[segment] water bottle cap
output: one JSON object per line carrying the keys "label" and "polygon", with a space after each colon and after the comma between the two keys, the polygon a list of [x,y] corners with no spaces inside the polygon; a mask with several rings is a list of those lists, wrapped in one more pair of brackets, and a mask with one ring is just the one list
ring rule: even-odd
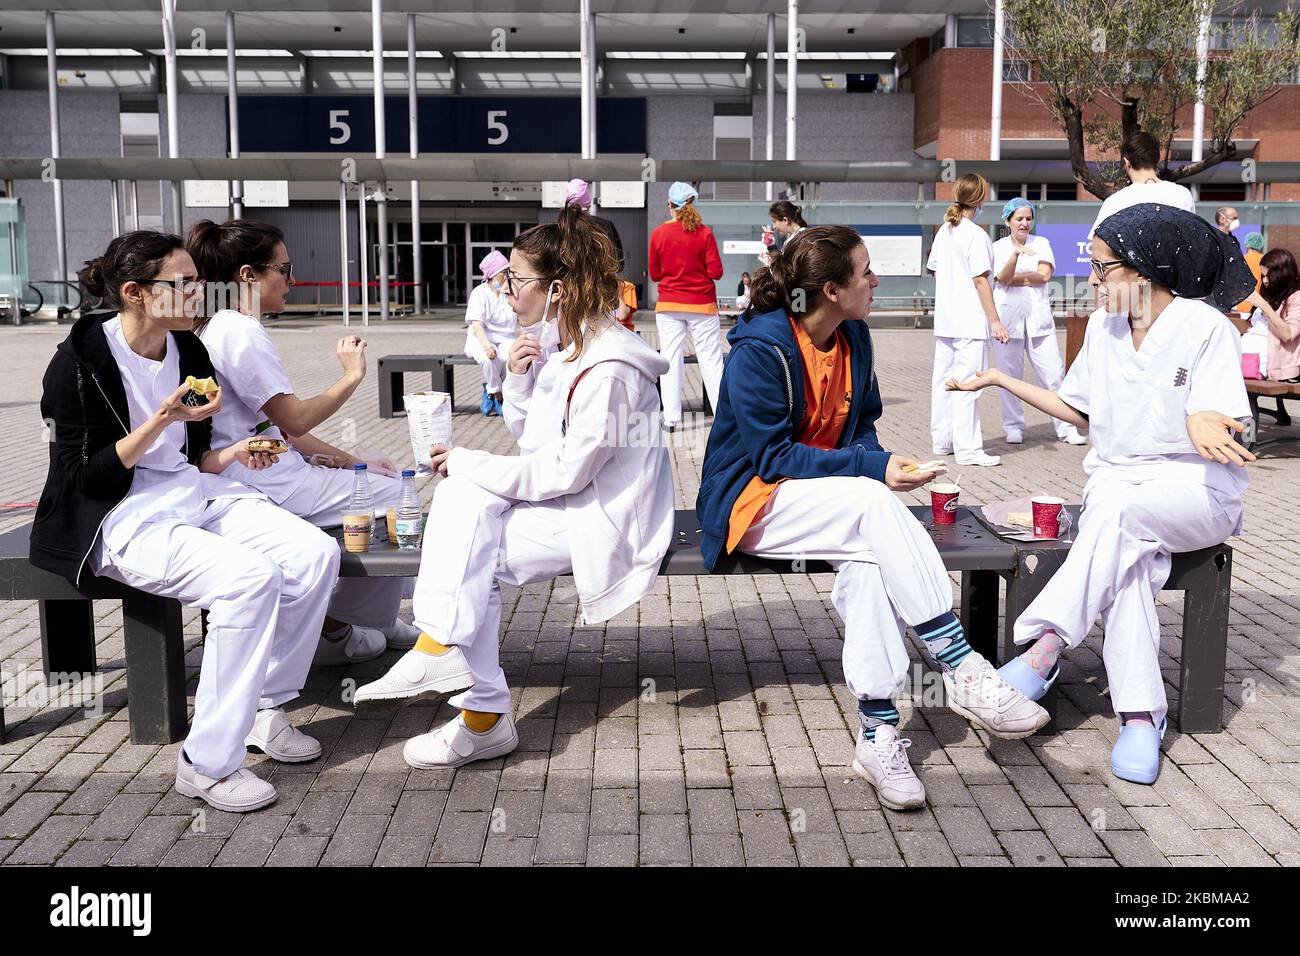
{"label": "water bottle cap", "polygon": [[415,471],[411,469],[404,469],[401,474],[403,478],[415,478]]}
{"label": "water bottle cap", "polygon": [[367,467],[366,463],[362,462],[358,462],[353,466],[355,471],[366,471]]}

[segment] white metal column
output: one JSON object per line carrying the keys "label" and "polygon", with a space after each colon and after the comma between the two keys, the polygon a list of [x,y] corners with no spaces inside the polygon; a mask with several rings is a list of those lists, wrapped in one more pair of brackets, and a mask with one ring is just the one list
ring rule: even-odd
{"label": "white metal column", "polygon": [[[416,48],[416,14],[407,14],[408,89],[409,137],[409,154],[412,159],[418,158],[419,152],[418,129],[418,82]],[[420,208],[420,182],[413,179],[410,183],[411,195],[410,206],[411,212],[412,265],[414,288],[414,310],[416,314],[422,313],[424,309]]]}
{"label": "white metal column", "polygon": [[115,180],[109,180],[110,192],[110,213],[112,224],[112,233],[114,238],[118,237],[122,232],[121,213],[119,202],[118,189],[118,182]]}
{"label": "white metal column", "polygon": [[[162,0],[165,54],[166,95],[168,135],[168,157],[174,159],[179,157],[179,137],[177,61],[175,22],[175,0]],[[183,234],[184,228],[179,180],[169,181],[173,228],[177,234]]]}
{"label": "white metal column", "polygon": [[797,90],[798,60],[798,0],[789,0],[788,4],[786,116],[786,160],[796,160]]}
{"label": "white metal column", "polygon": [[369,321],[369,292],[368,285],[369,273],[366,212],[366,192],[367,184],[363,182],[359,184],[358,203],[359,217],[358,250],[359,276],[361,293],[362,325],[368,327]]}
{"label": "white metal column", "polygon": [[[375,158],[381,160],[385,158],[386,148],[384,102],[384,76],[382,22],[382,0],[372,0],[372,38],[375,134]],[[388,230],[386,182],[380,181],[374,197],[377,205],[377,280],[379,284],[379,303],[381,320],[389,320],[388,257]]]}
{"label": "white metal column", "polygon": [[[1197,58],[1196,81],[1196,99],[1194,107],[1193,122],[1194,127],[1191,148],[1191,161],[1195,163],[1203,159],[1203,146],[1205,117],[1204,86],[1208,65],[1208,49],[1212,7],[1208,0],[1202,0],[1202,13],[1198,31],[1196,52]],[[1200,195],[1199,184],[1192,184],[1191,189],[1195,198],[1199,201]]]}
{"label": "white metal column", "polygon": [[993,39],[992,104],[991,110],[989,160],[1000,160],[1000,141],[1002,121],[1002,97],[1004,48],[1003,44],[1004,22],[1004,10],[1002,0],[995,0],[995,9]]}
{"label": "white metal column", "polygon": [[[228,124],[230,132],[230,157],[236,158],[240,157],[237,88],[236,42],[235,13],[228,11],[225,16],[228,111]],[[230,184],[233,218],[243,217],[243,184],[241,180],[232,180]]]}
{"label": "white metal column", "polygon": [[55,178],[51,181],[54,191],[57,277],[60,281],[68,279],[63,184],[58,176],[57,161],[61,154],[55,24],[54,13],[47,11],[45,21],[46,33],[50,137],[51,141],[51,158],[55,160]]}
{"label": "white metal column", "polygon": [[591,1],[587,0],[587,18],[586,23],[589,79],[588,83],[590,116],[588,126],[589,133],[588,156],[594,159],[597,155],[597,94],[596,73],[598,60],[594,19]]}
{"label": "white metal column", "polygon": [[579,22],[580,42],[580,84],[581,138],[581,156],[585,159],[591,158],[592,106],[594,96],[590,66],[592,60],[591,39],[587,24],[590,13],[590,0],[580,0]]}
{"label": "white metal column", "polygon": [[341,288],[343,315],[343,322],[345,326],[350,325],[350,292],[349,288],[350,274],[348,261],[347,194],[347,183],[340,180],[339,203],[340,226],[341,274]]}
{"label": "white metal column", "polygon": [[[776,15],[770,12],[767,16],[767,53],[766,76],[766,131],[765,158],[770,161],[774,159],[775,86],[775,66],[776,46],[775,39],[776,31],[775,27]],[[765,185],[765,199],[770,202],[773,198],[773,182],[769,180]]]}

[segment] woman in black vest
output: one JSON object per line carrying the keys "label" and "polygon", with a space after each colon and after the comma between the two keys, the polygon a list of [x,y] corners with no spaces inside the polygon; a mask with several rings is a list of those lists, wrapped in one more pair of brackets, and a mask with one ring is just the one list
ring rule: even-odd
{"label": "woman in black vest", "polygon": [[31,563],[63,575],[78,588],[97,575],[210,612],[192,728],[178,757],[176,788],[221,809],[241,813],[275,801],[275,787],[241,767],[250,745],[281,761],[309,761],[320,755],[320,743],[293,728],[281,706],[299,695],[307,674],[338,569],[339,550],[333,539],[244,486],[219,475],[235,459],[253,468],[270,466],[275,457],[249,451],[248,439],[222,450],[211,450],[211,418],[221,407],[220,389],[191,388],[192,380],[214,378],[208,353],[191,329],[205,289],[179,236],[139,230],[116,238],[102,257],[87,263],[80,276],[85,287],[116,311],[83,316],[58,347],[43,379],[42,414],[51,429],[50,467],[31,534]]}

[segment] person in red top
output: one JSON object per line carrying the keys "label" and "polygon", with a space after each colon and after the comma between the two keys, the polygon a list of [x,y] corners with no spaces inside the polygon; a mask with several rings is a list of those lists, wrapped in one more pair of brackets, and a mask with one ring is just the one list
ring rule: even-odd
{"label": "person in red top", "polygon": [[689,184],[676,181],[669,190],[669,208],[672,218],[655,228],[650,237],[648,274],[658,285],[656,320],[661,355],[669,361],[669,370],[661,379],[664,428],[670,432],[680,424],[684,341],[689,329],[711,407],[717,409],[723,364],[715,282],[722,277],[724,269],[712,230],[704,224],[694,203],[699,194]]}

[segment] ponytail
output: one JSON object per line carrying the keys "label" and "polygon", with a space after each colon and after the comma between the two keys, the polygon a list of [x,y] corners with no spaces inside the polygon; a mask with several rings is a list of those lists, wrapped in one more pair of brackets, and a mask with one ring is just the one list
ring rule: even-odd
{"label": "ponytail", "polygon": [[558,312],[566,336],[575,343],[574,360],[581,356],[584,346],[583,325],[608,318],[619,307],[619,261],[614,245],[607,231],[598,220],[575,203],[563,207],[555,222],[533,227],[515,237],[513,247],[530,260],[545,285],[557,280],[564,282]]}
{"label": "ponytail", "polygon": [[794,314],[796,290],[802,290],[802,314],[814,310],[821,301],[825,284],[847,285],[852,279],[854,270],[853,252],[863,244],[862,237],[853,229],[839,225],[810,227],[793,236],[779,252],[770,253],[769,266],[758,271],[751,281],[750,303],[753,315],[782,310]]}
{"label": "ponytail", "polygon": [[954,201],[945,212],[944,221],[953,226],[958,225],[963,217],[964,211],[975,207],[983,203],[989,195],[989,184],[980,174],[966,173],[957,179],[954,191]]}
{"label": "ponytail", "polygon": [[702,223],[702,218],[692,199],[688,200],[684,205],[674,208],[674,217],[686,232],[693,233]]}
{"label": "ponytail", "polygon": [[772,204],[769,208],[769,218],[773,220],[787,219],[801,228],[807,228],[808,224],[803,218],[800,207],[787,200],[780,200]]}

